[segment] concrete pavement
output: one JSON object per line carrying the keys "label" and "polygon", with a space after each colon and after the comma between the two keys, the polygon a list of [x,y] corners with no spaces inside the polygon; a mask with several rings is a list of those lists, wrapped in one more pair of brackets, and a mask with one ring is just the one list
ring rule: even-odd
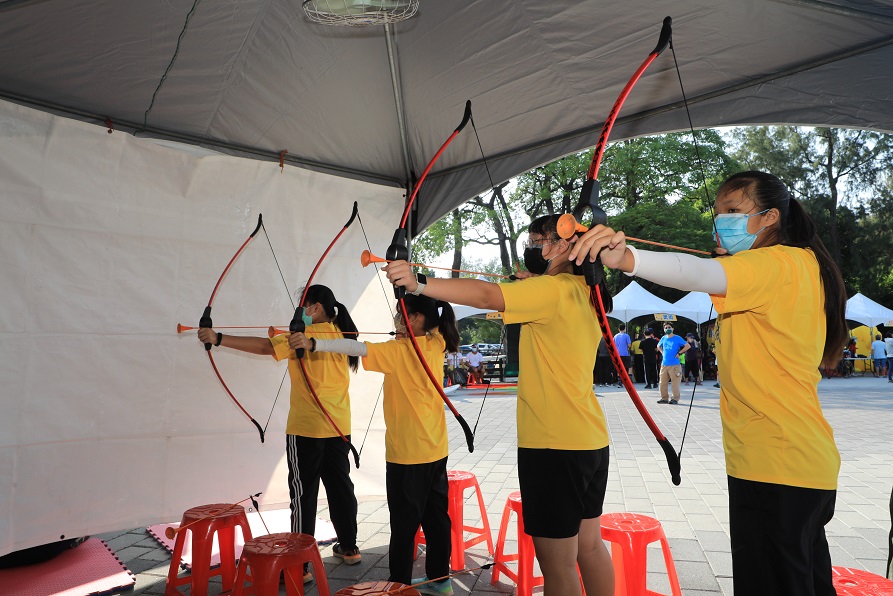
{"label": "concrete pavement", "polygon": [[[671,547],[684,595],[732,594],[727,494],[719,415],[719,392],[710,382],[697,387],[682,455],[682,485],[672,486],[663,453],[622,388],[595,388],[607,416],[611,438],[611,468],[604,512],[635,512],[659,518]],[[825,414],[834,430],[842,461],[835,518],[826,528],[834,565],[859,568],[881,575],[885,572],[890,515],[888,507],[893,479],[893,385],[881,378],[857,377],[822,380],[818,389]],[[515,391],[502,389],[489,393],[477,431],[475,453],[468,453],[460,427],[447,413],[451,447],[449,468],[475,472],[483,492],[495,541],[506,496],[518,489],[515,431]],[[362,564],[348,567],[332,556],[330,546],[322,549],[331,592],[361,582],[387,578],[388,508],[384,500],[364,500],[359,505],[359,541],[363,556]],[[138,578],[133,594],[161,595],[171,556],[142,528],[100,535]],[[641,389],[642,384],[636,386],[659,427],[678,451],[689,408],[692,386],[683,386],[683,397],[678,406],[657,405],[658,391]],[[512,594],[514,585],[504,579],[491,586],[491,571],[476,571],[453,579],[456,594]],[[669,586],[659,549],[653,544],[648,553],[648,588],[668,594]],[[481,407],[484,391],[460,390],[450,396],[472,427]],[[475,568],[488,561],[486,549],[480,544],[467,553],[466,568]],[[465,512],[467,522],[478,522],[476,499],[468,491]],[[514,526],[509,529],[510,548],[516,547]],[[211,586],[211,595],[219,593],[219,583]],[[315,584],[309,584],[307,594],[316,594]],[[327,510],[321,506],[320,517],[326,517]]]}

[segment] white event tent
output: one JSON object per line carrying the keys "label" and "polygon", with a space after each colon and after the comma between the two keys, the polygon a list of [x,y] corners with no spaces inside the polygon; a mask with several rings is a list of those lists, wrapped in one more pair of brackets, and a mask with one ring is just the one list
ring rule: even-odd
{"label": "white event tent", "polygon": [[859,293],[857,293],[848,300],[846,304],[846,319],[860,322],[872,329],[879,325],[886,325],[893,320],[893,311]]}
{"label": "white event tent", "polygon": [[633,281],[613,298],[613,311],[607,316],[626,322],[640,316],[665,313],[674,314],[674,305],[645,290],[637,281]]}
{"label": "white event tent", "polygon": [[684,317],[692,320],[699,325],[716,318],[717,314],[709,295],[703,292],[690,292],[673,304],[674,309],[672,312],[678,316]]}

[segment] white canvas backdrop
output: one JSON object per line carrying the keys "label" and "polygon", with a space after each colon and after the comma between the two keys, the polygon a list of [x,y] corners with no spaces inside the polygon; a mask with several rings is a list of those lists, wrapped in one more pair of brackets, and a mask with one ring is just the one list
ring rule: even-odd
{"label": "white canvas backdrop", "polygon": [[[0,554],[59,539],[178,519],[187,507],[210,502],[236,501],[261,490],[263,507],[287,504],[284,428],[288,406],[287,381],[271,418],[266,443],[224,392],[194,334],[176,335],[176,323],[196,325],[222,268],[253,229],[261,212],[291,292],[298,290],[322,252],[348,218],[355,199],[375,252],[385,251],[405,200],[399,190],[267,163],[213,154],[197,148],[173,148],[7,103],[0,103],[0,281]],[[293,311],[262,231],[236,262],[217,294],[213,314],[216,325],[288,325]],[[325,261],[314,283],[329,284],[363,330],[391,330],[392,293],[383,294],[373,268],[361,268],[358,255],[367,246],[356,221]],[[220,349],[215,352],[222,374],[245,407],[263,426],[269,414],[285,367],[272,360]],[[360,495],[384,495],[383,425],[379,409],[358,471],[352,472]],[[354,440],[358,448],[381,386],[380,374],[359,372],[351,383]]]}

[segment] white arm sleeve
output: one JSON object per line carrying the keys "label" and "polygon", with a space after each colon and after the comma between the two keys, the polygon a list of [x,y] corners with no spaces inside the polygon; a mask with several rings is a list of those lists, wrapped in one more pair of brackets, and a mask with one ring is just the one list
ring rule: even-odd
{"label": "white arm sleeve", "polygon": [[727,289],[727,279],[724,268],[714,259],[701,258],[690,255],[671,252],[657,252],[641,250],[637,250],[637,269],[633,272],[626,275],[634,275],[661,285],[687,291],[698,291],[721,296],[725,296]]}
{"label": "white arm sleeve", "polygon": [[326,352],[334,352],[344,354],[351,356],[363,357],[367,356],[368,351],[365,343],[350,339],[339,339],[323,340],[317,339],[315,351]]}

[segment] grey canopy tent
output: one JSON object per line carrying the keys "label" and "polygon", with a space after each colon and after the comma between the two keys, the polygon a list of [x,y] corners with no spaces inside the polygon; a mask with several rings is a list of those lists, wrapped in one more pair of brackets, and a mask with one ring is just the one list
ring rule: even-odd
{"label": "grey canopy tent", "polygon": [[[891,130],[892,77],[884,76],[893,60],[893,7],[889,3],[805,0],[683,0],[658,6],[645,0],[611,3],[594,0],[480,0],[460,3],[424,0],[414,18],[386,27],[340,28],[309,22],[299,2],[280,0],[218,0],[193,4],[188,0],[160,3],[131,0],[0,0],[0,98],[141,135],[163,137],[234,153],[399,187],[409,185],[461,118],[466,100],[472,100],[474,119],[493,182],[498,183],[545,162],[595,144],[606,115],[626,81],[655,45],[664,16],[674,17],[673,42],[695,127],[789,123]],[[688,123],[672,55],[667,50],[644,75],[622,109],[612,139],[687,129]],[[437,163],[418,203],[416,230],[425,227],[491,184],[475,135],[466,130]]]}

